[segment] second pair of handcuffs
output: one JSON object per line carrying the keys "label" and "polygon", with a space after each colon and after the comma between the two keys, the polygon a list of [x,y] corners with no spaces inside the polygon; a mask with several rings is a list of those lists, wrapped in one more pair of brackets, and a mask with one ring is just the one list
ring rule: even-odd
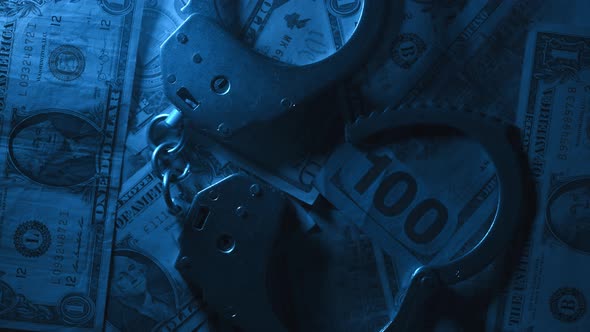
{"label": "second pair of handcuffs", "polygon": [[[154,171],[162,176],[165,189],[165,198],[171,212],[179,216],[185,225],[180,240],[181,248],[177,264],[184,278],[201,289],[208,308],[242,331],[291,331],[290,327],[274,309],[267,278],[272,251],[285,227],[281,216],[286,204],[284,194],[258,178],[243,174],[233,175],[199,192],[185,208],[170,196],[170,185],[186,177],[190,169],[190,163],[176,171],[163,169],[160,161],[163,155],[176,155],[193,143],[191,132],[198,132],[229,147],[240,148],[240,140],[254,125],[259,131],[287,114],[299,111],[336,83],[359,68],[365,62],[383,30],[387,17],[398,3],[385,0],[349,1],[343,5],[351,5],[363,14],[350,40],[334,54],[318,62],[302,66],[288,66],[269,59],[251,50],[212,18],[210,13],[216,2],[192,0],[185,9],[196,11],[162,45],[162,72],[166,94],[176,108],[172,113],[158,117],[169,127],[181,127],[183,134],[178,143],[165,142],[158,145],[153,154]],[[472,250],[443,264],[426,265],[415,270],[407,288],[398,296],[402,304],[380,331],[414,331],[429,299],[439,287],[456,284],[471,277],[488,266],[513,239],[523,215],[525,188],[523,180],[524,166],[509,130],[475,112],[455,111],[442,112],[423,106],[386,112],[368,128],[357,128],[349,133],[349,141],[361,147],[370,144],[386,144],[391,137],[415,127],[450,128],[480,143],[494,164],[499,184],[499,199],[494,220],[484,237]],[[209,16],[198,15],[203,7],[207,7]],[[325,0],[332,6],[338,6],[341,1]],[[278,5],[265,0],[270,9]],[[273,1],[281,5],[286,1]]]}

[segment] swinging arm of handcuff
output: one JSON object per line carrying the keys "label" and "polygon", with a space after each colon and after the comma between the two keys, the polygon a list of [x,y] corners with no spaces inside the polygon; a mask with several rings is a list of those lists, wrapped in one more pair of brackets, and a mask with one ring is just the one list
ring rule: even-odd
{"label": "swinging arm of handcuff", "polygon": [[[185,130],[200,130],[228,143],[235,133],[252,124],[271,121],[285,112],[291,112],[358,67],[365,61],[378,34],[387,0],[366,0],[365,13],[354,36],[342,50],[324,61],[303,67],[293,67],[279,64],[248,49],[215,22],[195,14],[189,17],[162,45],[162,70],[166,94],[179,110]],[[266,279],[269,253],[279,234],[280,215],[284,201],[280,193],[246,175],[237,175],[226,179],[202,191],[195,197],[187,214],[183,233],[180,240],[181,250],[178,261],[179,269],[185,278],[201,287],[208,304],[213,311],[225,314],[225,318],[246,331],[261,330],[286,331],[274,312],[269,298]],[[500,185],[500,197],[495,219],[489,231],[476,247],[461,257],[446,264],[422,267],[415,272],[400,307],[384,331],[409,331],[424,312],[426,303],[440,285],[450,285],[469,278],[489,264],[507,245],[512,238],[521,217],[524,191],[522,184],[522,164],[507,132],[497,132],[497,126],[491,126],[479,115],[460,112],[437,114],[423,108],[411,112],[388,112],[392,115],[380,122],[382,126],[370,129],[379,137],[398,129],[420,125],[453,128],[480,142],[495,164]],[[375,138],[361,135],[350,140],[361,145]],[[248,215],[248,211],[265,211]],[[248,292],[248,299],[244,299],[243,292]]]}

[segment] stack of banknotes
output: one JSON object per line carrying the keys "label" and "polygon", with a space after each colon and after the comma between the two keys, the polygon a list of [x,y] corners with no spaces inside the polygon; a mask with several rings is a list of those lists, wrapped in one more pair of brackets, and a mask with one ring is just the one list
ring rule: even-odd
{"label": "stack of banknotes", "polygon": [[[163,199],[163,184],[149,166],[152,150],[145,136],[150,119],[172,107],[162,89],[159,45],[188,17],[186,0],[0,0],[0,330],[197,331],[214,331],[202,306],[175,268],[182,222],[169,213]],[[590,331],[590,132],[590,3],[583,0],[453,0],[396,0],[392,15],[399,23],[393,35],[384,35],[371,60],[344,85],[342,99],[352,131],[359,122],[376,120],[367,113],[414,103],[474,109],[519,127],[537,191],[536,216],[525,243],[513,255],[516,263],[508,279],[479,312],[482,331]],[[302,306],[296,313],[306,331],[378,331],[399,307],[399,295],[417,266],[450,260],[477,244],[492,222],[498,200],[498,185],[493,164],[477,143],[458,136],[409,138],[368,152],[344,141],[323,155],[295,148],[288,164],[249,159],[205,138],[192,148],[192,176],[179,187],[185,198],[236,172],[252,173],[288,194],[301,219],[321,230],[310,235],[310,244],[292,264]],[[193,0],[192,8],[201,8],[203,16],[221,22],[248,46],[273,59],[299,66],[319,61],[340,49],[354,31],[364,1],[274,0]],[[420,230],[406,225],[423,206],[435,207],[434,229]],[[382,247],[360,230],[369,218],[381,225],[390,247]],[[338,134],[339,127],[317,117],[326,137]],[[459,323],[441,324],[440,330],[463,331]],[[380,175],[367,177],[378,164]],[[226,7],[232,7],[233,15],[223,15]],[[389,191],[378,184],[389,183]]]}

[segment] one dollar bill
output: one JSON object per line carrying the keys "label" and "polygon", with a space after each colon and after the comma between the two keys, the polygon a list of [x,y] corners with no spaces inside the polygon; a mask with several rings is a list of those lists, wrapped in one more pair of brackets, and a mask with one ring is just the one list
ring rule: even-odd
{"label": "one dollar bill", "polygon": [[570,26],[545,26],[536,28],[530,33],[526,52],[518,113],[518,123],[522,127],[523,143],[538,190],[538,207],[530,241],[526,246],[508,289],[491,309],[488,318],[488,330],[493,331],[590,331],[590,313],[588,309],[590,298],[590,59],[590,29],[577,29]]}
{"label": "one dollar bill", "polygon": [[0,3],[0,326],[8,329],[47,330],[101,330],[104,324],[105,306],[117,197],[120,181],[123,147],[127,124],[143,0],[114,1],[104,0],[45,0],[25,1],[7,0]]}

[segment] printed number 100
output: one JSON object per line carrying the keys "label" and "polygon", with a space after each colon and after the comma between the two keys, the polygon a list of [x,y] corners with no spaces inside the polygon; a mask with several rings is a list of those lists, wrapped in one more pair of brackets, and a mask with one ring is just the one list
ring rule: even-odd
{"label": "printed number 100", "polygon": [[[416,197],[418,189],[418,185],[415,179],[407,172],[399,171],[388,175],[379,185],[373,198],[373,205],[380,213],[386,217],[394,217],[403,213],[414,201]],[[431,198],[423,200],[415,205],[408,214],[404,223],[404,231],[408,238],[418,244],[427,244],[434,240],[443,230],[448,220],[448,210],[438,199]],[[354,187],[354,190],[359,194],[363,195],[392,162],[391,158],[370,153],[367,157],[373,165]],[[386,202],[386,197],[392,189],[403,184],[405,185],[405,189],[398,199],[390,203]],[[418,231],[418,225],[428,212],[433,212],[436,216],[434,220],[422,231]]]}

